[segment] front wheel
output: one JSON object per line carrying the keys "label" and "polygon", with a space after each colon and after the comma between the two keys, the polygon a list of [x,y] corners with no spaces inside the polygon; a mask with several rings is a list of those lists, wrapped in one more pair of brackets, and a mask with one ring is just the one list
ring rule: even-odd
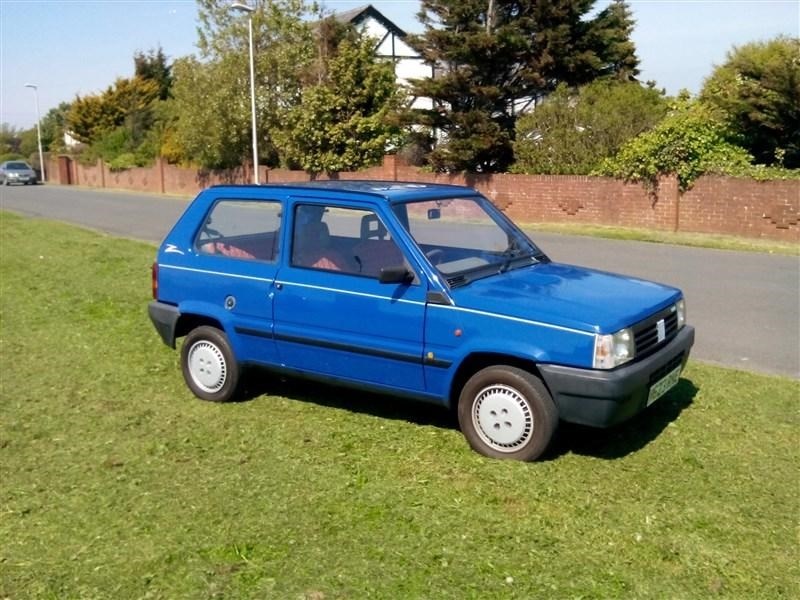
{"label": "front wheel", "polygon": [[461,430],[471,447],[481,454],[495,458],[531,461],[539,458],[549,445],[558,423],[558,412],[549,393],[541,380],[525,370],[505,365],[486,367],[473,375],[464,386],[460,394],[458,409],[458,417]]}
{"label": "front wheel", "polygon": [[227,402],[235,399],[238,388],[240,369],[226,336],[223,332],[216,328],[208,326],[201,326],[192,330],[185,339],[181,353],[181,365],[184,378],[191,391],[200,399],[217,402]]}

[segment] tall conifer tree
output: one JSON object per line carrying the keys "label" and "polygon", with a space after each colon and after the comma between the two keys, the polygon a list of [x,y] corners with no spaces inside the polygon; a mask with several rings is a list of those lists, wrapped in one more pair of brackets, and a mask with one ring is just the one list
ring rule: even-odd
{"label": "tall conifer tree", "polygon": [[506,170],[513,161],[512,143],[516,117],[520,110],[562,83],[573,86],[607,75],[615,75],[623,67],[631,76],[635,73],[636,61],[632,45],[625,46],[633,25],[624,2],[616,2],[592,19],[586,18],[596,0],[422,0],[419,16],[426,32],[410,39],[411,43],[435,69],[434,77],[414,81],[414,96],[431,98],[434,102],[433,110],[414,111],[413,122],[436,129],[442,138],[428,158],[434,169],[448,171],[467,170],[485,172]]}

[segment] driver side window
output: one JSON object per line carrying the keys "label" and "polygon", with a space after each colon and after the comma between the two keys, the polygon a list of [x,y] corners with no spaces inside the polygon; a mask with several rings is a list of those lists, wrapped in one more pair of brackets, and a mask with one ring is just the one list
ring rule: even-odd
{"label": "driver side window", "polygon": [[403,265],[404,261],[403,255],[377,214],[369,210],[346,208],[314,204],[304,204],[296,206],[295,213],[291,263],[294,266],[368,277],[378,279],[382,268]]}

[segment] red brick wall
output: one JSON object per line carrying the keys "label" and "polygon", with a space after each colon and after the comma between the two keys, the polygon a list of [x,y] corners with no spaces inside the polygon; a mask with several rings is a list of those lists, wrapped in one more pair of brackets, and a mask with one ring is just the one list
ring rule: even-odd
{"label": "red brick wall", "polygon": [[[105,187],[103,179],[103,167],[99,161],[96,165],[88,166],[83,165],[74,160],[72,166],[76,176],[73,178],[74,184],[93,187]],[[56,173],[51,168],[50,173]]]}
{"label": "red brick wall", "polygon": [[120,171],[111,171],[107,167],[103,167],[105,171],[104,175],[106,188],[142,191],[152,193],[159,193],[162,191],[159,171],[157,167],[147,167],[133,168]]}
{"label": "red brick wall", "polygon": [[[594,224],[722,234],[800,242],[800,180],[759,182],[753,180],[711,176],[703,177],[687,193],[679,194],[676,179],[672,177],[662,179],[656,191],[649,191],[641,185],[601,177],[494,174],[435,174],[402,164],[393,156],[387,156],[382,165],[361,171],[336,174],[335,179],[415,181],[469,185],[484,193],[513,219],[523,223],[549,222]],[[205,187],[222,183],[244,183],[252,181],[250,170],[243,168],[220,171],[202,171],[178,167],[159,161],[152,167],[113,172],[99,164],[88,167],[72,161],[73,183],[84,186],[118,188],[192,196]],[[304,172],[260,167],[260,181],[272,183],[310,181],[310,176]],[[49,173],[59,173],[55,157],[51,160]]]}
{"label": "red brick wall", "polygon": [[749,179],[738,179],[714,176],[700,178],[693,188],[684,194],[680,202],[680,230],[707,233],[725,233],[747,237],[760,237],[790,241],[800,241],[798,222],[800,218],[800,181],[794,180],[761,182]]}

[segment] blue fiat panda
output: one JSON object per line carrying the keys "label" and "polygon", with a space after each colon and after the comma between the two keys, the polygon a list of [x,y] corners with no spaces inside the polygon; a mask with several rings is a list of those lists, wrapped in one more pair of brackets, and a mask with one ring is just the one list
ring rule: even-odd
{"label": "blue fiat panda", "polygon": [[545,451],[560,420],[599,427],[612,426],[644,410],[678,382],[694,340],[694,329],[686,323],[685,303],[680,290],[655,283],[554,262],[488,200],[472,189],[458,186],[368,181],[331,181],[298,185],[216,186],[199,193],[163,242],[153,266],[153,297],[148,313],[163,341],[173,348],[182,337],[181,365],[188,388],[200,399],[223,402],[236,398],[242,366],[258,366],[269,372],[312,378],[435,403],[456,409],[461,430],[474,450],[491,457],[533,461]]}

